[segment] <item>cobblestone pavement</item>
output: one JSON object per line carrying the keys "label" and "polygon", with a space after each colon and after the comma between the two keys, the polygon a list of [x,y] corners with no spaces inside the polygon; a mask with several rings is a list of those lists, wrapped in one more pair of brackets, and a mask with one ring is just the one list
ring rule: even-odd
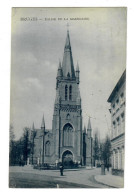
{"label": "cobblestone pavement", "polygon": [[56,187],[59,188],[73,188],[71,187],[78,188],[106,188],[115,187],[106,183],[106,185],[98,179],[98,180],[94,177],[98,177],[101,173],[101,172],[100,168],[90,169],[82,169],[68,170],[64,170],[64,175],[60,177],[60,173],[59,170],[38,170],[34,169],[30,166],[26,166],[22,167],[10,167],[9,172],[10,172],[9,177],[9,186],[11,187],[15,187],[34,188],[32,187],[41,188],[41,187],[48,188]]}

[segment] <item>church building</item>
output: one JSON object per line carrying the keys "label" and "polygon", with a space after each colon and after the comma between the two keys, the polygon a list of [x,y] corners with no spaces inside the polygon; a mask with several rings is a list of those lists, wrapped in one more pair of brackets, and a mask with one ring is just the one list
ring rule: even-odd
{"label": "church building", "polygon": [[87,166],[91,166],[93,161],[92,148],[92,133],[91,124],[89,118],[87,130],[82,128],[82,111],[80,91],[79,87],[80,81],[80,72],[79,67],[77,62],[76,71],[74,66],[72,53],[69,32],[68,30],[64,50],[63,61],[59,63],[56,80],[56,96],[54,106],[54,110],[52,124],[52,130],[50,130],[45,127],[44,115],[42,120],[41,129],[37,129],[33,126],[31,133],[31,138],[33,145],[31,152],[30,160],[32,164],[54,164],[62,161],[65,166],[72,165],[76,163]]}

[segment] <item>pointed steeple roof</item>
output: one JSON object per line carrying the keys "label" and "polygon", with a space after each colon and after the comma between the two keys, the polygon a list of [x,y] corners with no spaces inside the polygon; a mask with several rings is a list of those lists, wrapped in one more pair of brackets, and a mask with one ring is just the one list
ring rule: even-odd
{"label": "pointed steeple roof", "polygon": [[58,70],[62,69],[61,68],[61,61],[59,59],[59,65]]}
{"label": "pointed steeple roof", "polygon": [[34,131],[35,130],[34,123],[33,121],[32,131],[33,130]]}
{"label": "pointed steeple roof", "polygon": [[62,72],[61,61],[59,59],[59,65],[57,75],[57,77],[61,77],[62,76]]}
{"label": "pointed steeple roof", "polygon": [[79,72],[79,65],[77,61],[76,71]]}
{"label": "pointed steeple roof", "polygon": [[92,128],[91,127],[91,123],[90,118],[89,116],[88,123],[87,130],[91,130]]}
{"label": "pointed steeple roof", "polygon": [[71,49],[70,38],[69,34],[69,30],[67,30],[67,34],[65,46],[66,49]]}
{"label": "pointed steeple roof", "polygon": [[65,44],[64,53],[62,65],[63,75],[65,78],[66,76],[67,78],[68,72],[71,78],[75,78],[75,74],[73,62],[71,47],[70,40],[69,31],[67,31],[66,43]]}
{"label": "pointed steeple roof", "polygon": [[45,124],[44,115],[43,113],[42,123],[41,124],[41,128],[44,128],[45,130]]}
{"label": "pointed steeple roof", "polygon": [[87,132],[88,138],[91,138],[92,134],[92,128],[91,127],[90,116],[88,120]]}
{"label": "pointed steeple roof", "polygon": [[84,133],[86,133],[86,128],[84,124]]}

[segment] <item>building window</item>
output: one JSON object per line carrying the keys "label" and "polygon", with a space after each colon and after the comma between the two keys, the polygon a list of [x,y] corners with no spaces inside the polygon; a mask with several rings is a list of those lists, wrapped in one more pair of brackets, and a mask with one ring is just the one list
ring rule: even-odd
{"label": "building window", "polygon": [[112,109],[112,114],[116,113],[115,112],[115,102],[111,107],[112,107],[111,111]]}
{"label": "building window", "polygon": [[122,99],[124,97],[124,93],[122,91],[121,96]]}
{"label": "building window", "polygon": [[119,99],[117,99],[116,102],[117,106],[119,103]]}
{"label": "building window", "polygon": [[115,104],[112,105],[113,111],[115,108]]}
{"label": "building window", "polygon": [[124,111],[121,115],[121,124],[122,134],[125,130],[125,116]]}
{"label": "building window", "polygon": [[123,103],[124,99],[124,93],[122,92],[120,96],[121,98],[121,103]]}
{"label": "building window", "polygon": [[113,121],[113,132],[112,136],[115,137],[116,135],[116,123],[117,122]]}
{"label": "building window", "polygon": [[66,146],[73,146],[73,129],[72,125],[68,123],[68,124],[65,125],[63,129],[63,145]]}
{"label": "building window", "polygon": [[69,91],[69,100],[72,100],[72,86],[70,84]]}
{"label": "building window", "polygon": [[70,120],[70,114],[68,113],[66,117],[67,120]]}
{"label": "building window", "polygon": [[47,141],[45,145],[45,154],[46,156],[50,156],[50,141]]}
{"label": "building window", "polygon": [[113,128],[115,129],[116,128],[116,124],[114,120],[113,122]]}
{"label": "building window", "polygon": [[120,118],[119,117],[115,120],[117,120],[117,136],[120,132]]}
{"label": "building window", "polygon": [[68,88],[67,84],[65,87],[65,100],[67,100]]}
{"label": "building window", "polygon": [[124,111],[121,115],[122,122],[124,122]]}

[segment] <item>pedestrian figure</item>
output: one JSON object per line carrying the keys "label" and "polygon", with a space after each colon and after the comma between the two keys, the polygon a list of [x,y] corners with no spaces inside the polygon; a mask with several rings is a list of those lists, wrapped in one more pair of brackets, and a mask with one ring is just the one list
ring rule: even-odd
{"label": "pedestrian figure", "polygon": [[61,162],[59,169],[60,167],[60,175],[63,176],[63,164]]}

